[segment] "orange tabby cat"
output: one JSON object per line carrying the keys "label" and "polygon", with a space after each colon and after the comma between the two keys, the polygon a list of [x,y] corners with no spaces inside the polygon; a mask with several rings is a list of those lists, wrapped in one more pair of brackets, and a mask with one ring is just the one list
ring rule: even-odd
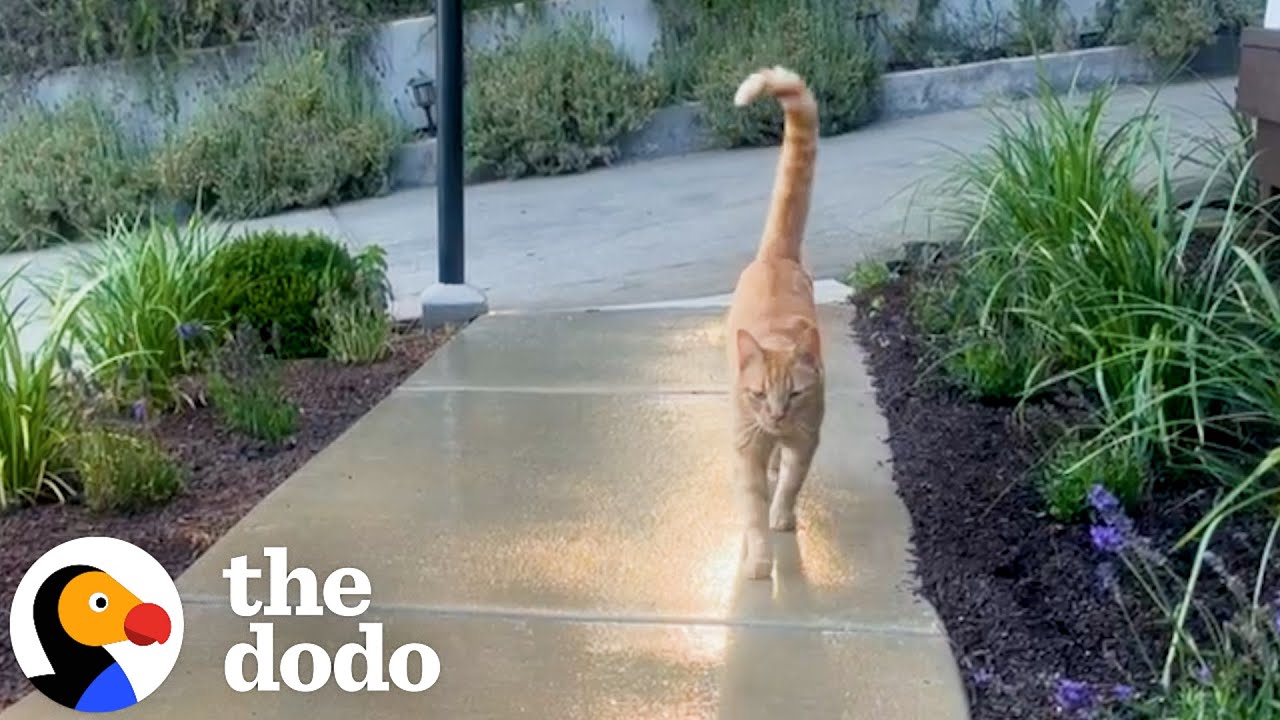
{"label": "orange tabby cat", "polygon": [[[757,257],[741,273],[727,318],[728,353],[733,383],[734,490],[740,499],[745,530],[741,572],[754,580],[769,577],[773,562],[768,530],[791,531],[796,527],[795,504],[815,454],[824,412],[824,375],[812,279],[801,264],[800,249],[810,204],[818,131],[818,104],[802,79],[793,72],[777,67],[751,74],[736,91],[735,104],[743,107],[766,93],[776,98],[784,108],[785,130],[772,200]],[[770,498],[769,475],[776,469],[778,481]]]}

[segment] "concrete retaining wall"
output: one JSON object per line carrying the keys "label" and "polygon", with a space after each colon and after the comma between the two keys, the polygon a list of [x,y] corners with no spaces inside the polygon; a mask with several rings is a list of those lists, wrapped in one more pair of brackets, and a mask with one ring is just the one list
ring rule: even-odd
{"label": "concrete retaining wall", "polygon": [[[1105,47],[1042,56],[1038,58],[1014,58],[950,67],[890,73],[883,77],[880,120],[902,118],[944,111],[982,106],[993,100],[1023,97],[1038,91],[1040,72],[1060,94],[1074,87],[1085,92],[1113,81],[1124,83],[1144,83],[1158,78],[1156,71],[1136,51],[1126,47]],[[715,140],[701,124],[696,102],[659,109],[645,127],[621,141],[619,163],[685,154],[715,148]],[[434,140],[424,140],[405,146],[398,156],[394,178],[399,187],[434,185]]]}
{"label": "concrete retaining wall", "polygon": [[[88,94],[107,104],[144,138],[155,138],[174,122],[184,123],[221,88],[243,82],[258,61],[258,49],[249,44],[195,53],[176,66],[161,71],[149,62],[124,62],[69,68],[38,77],[8,78],[0,81],[0,104],[10,105],[27,99],[54,106],[77,94]],[[472,13],[467,17],[466,38],[471,47],[493,47],[536,16],[556,23],[573,16],[590,16],[628,57],[641,66],[649,61],[660,35],[660,19],[653,0],[547,0],[538,14],[523,6]],[[435,77],[436,34],[434,16],[405,19],[386,24],[372,34],[364,64],[383,102],[410,128],[424,125],[422,111],[413,105],[407,83],[418,76]],[[939,12],[958,21],[988,23],[1010,28],[1015,0],[944,0]],[[1099,0],[1066,0],[1065,9],[1087,27]],[[889,23],[912,15],[917,0],[901,0],[888,17]],[[933,91],[921,85],[919,92]]]}
{"label": "concrete retaining wall", "polygon": [[[31,99],[52,107],[78,94],[92,95],[112,108],[142,139],[158,139],[171,126],[185,124],[224,88],[245,81],[259,61],[259,49],[251,44],[194,53],[178,65],[160,70],[147,62],[122,62],[70,68],[39,77],[6,79],[0,83],[0,107]],[[1037,66],[1041,66],[1056,88],[1063,91],[1075,81],[1084,88],[1107,81],[1142,82],[1154,76],[1147,64],[1131,49],[1108,47],[1029,58],[998,60],[968,65],[892,73],[884,77],[881,117],[889,119],[980,105],[992,98],[1016,96],[1035,90]],[[470,47],[492,47],[536,18],[557,23],[573,16],[590,15],[634,63],[648,63],[661,29],[653,0],[549,0],[538,14],[522,6],[474,13],[467,17],[466,36]],[[435,24],[433,16],[400,20],[381,27],[371,36],[364,62],[381,100],[409,128],[426,124],[422,111],[412,103],[408,83],[417,76],[435,77]],[[699,124],[696,104],[661,109],[646,127],[621,143],[622,161],[682,154],[712,148],[712,140]],[[396,154],[392,176],[395,188],[434,184],[435,166],[432,140],[405,144]],[[1015,0],[945,0],[944,10],[951,13],[1008,16]],[[1067,11],[1078,17],[1090,17],[1097,0],[1067,0]],[[901,15],[914,0],[902,0]]]}

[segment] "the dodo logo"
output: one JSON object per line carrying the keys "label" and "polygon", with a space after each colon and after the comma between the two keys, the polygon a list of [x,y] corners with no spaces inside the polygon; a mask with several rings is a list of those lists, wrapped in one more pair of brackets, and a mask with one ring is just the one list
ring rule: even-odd
{"label": "the dodo logo", "polygon": [[167,571],[149,554],[128,542],[102,537],[74,539],[52,549],[33,564],[18,585],[11,610],[10,631],[12,644],[20,669],[44,695],[66,707],[85,712],[109,712],[132,706],[155,691],[170,673],[178,657],[184,629],[180,597]]}

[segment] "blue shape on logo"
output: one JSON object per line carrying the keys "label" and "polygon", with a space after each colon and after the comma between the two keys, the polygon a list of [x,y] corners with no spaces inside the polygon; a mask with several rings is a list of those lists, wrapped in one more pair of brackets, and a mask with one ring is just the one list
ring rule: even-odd
{"label": "blue shape on logo", "polygon": [[84,712],[111,712],[137,704],[137,698],[127,675],[118,663],[113,663],[92,682],[81,697],[74,709]]}

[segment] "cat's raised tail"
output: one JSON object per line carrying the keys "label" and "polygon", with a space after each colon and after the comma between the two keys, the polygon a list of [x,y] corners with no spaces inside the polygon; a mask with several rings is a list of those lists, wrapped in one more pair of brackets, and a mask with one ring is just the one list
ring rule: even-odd
{"label": "cat's raised tail", "polygon": [[800,249],[809,211],[814,172],[819,123],[817,102],[803,79],[795,73],[782,67],[773,67],[755,72],[742,82],[735,95],[735,106],[744,107],[766,94],[776,98],[784,110],[784,133],[771,204],[757,256],[757,260],[786,259],[800,263]]}

